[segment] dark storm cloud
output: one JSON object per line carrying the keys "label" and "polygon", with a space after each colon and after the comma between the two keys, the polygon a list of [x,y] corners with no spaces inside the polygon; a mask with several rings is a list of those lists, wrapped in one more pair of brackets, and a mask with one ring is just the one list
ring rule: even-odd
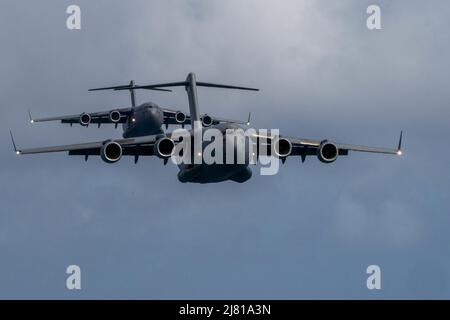
{"label": "dark storm cloud", "polygon": [[[82,10],[82,31],[67,31],[65,9],[72,1],[4,1],[0,12],[2,133],[0,137],[1,153],[2,208],[0,218],[0,249],[2,253],[0,297],[127,298],[398,298],[423,297],[448,297],[448,209],[449,179],[447,138],[449,134],[448,87],[449,53],[447,1],[435,1],[431,4],[419,1],[252,1],[77,1]],[[259,176],[255,167],[253,179],[244,184],[186,185],[176,182],[176,168],[154,159],[142,159],[135,167],[128,158],[115,165],[107,165],[95,158],[86,163],[80,158],[54,154],[15,158],[7,131],[11,127],[20,146],[51,145],[120,136],[120,130],[27,124],[26,109],[43,116],[107,109],[129,103],[127,93],[87,93],[89,87],[124,83],[133,78],[141,83],[180,80],[194,70],[202,80],[254,86],[263,89],[258,94],[199,89],[201,111],[226,117],[245,118],[248,110],[254,113],[254,127],[279,127],[285,134],[394,147],[400,128],[405,130],[405,158],[353,154],[327,167],[311,158],[304,165],[297,159],[291,158],[276,177]],[[139,101],[152,100],[165,106],[187,110],[186,93],[180,89],[173,94],[138,92]],[[376,295],[365,288],[365,269],[370,263],[382,266],[383,290]],[[65,290],[65,268],[71,263],[82,266],[83,288],[78,294]],[[373,3],[381,4],[383,30],[371,32],[365,27],[366,7]]]}

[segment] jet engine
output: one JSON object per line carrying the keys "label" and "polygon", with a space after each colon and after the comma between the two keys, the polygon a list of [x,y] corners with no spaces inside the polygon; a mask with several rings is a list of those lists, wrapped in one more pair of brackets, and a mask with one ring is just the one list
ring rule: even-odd
{"label": "jet engine", "polygon": [[114,163],[120,160],[121,159],[123,150],[121,145],[118,143],[113,141],[109,141],[104,144],[100,151],[100,155],[103,161],[107,163]]}
{"label": "jet engine", "polygon": [[79,118],[79,121],[82,126],[88,126],[91,121],[91,117],[90,115],[86,113],[82,113]]}
{"label": "jet engine", "polygon": [[116,123],[120,121],[121,117],[121,113],[117,110],[114,110],[109,113],[109,117],[111,121],[111,122]]}
{"label": "jet engine", "polygon": [[276,138],[274,142],[273,143],[273,150],[275,154],[278,158],[285,158],[289,156],[292,152],[292,144],[288,139],[284,138]]}
{"label": "jet engine", "polygon": [[206,114],[202,116],[202,124],[204,127],[208,127],[212,125],[213,123],[213,118],[210,116]]}
{"label": "jet engine", "polygon": [[165,159],[171,157],[173,153],[175,148],[175,144],[173,140],[169,138],[165,137],[163,137],[156,141],[155,145],[154,146],[154,153],[160,158]]}
{"label": "jet engine", "polygon": [[323,142],[322,142],[318,150],[318,158],[321,162],[326,163],[330,163],[334,162],[337,158],[339,154],[339,150],[337,146],[333,143],[325,141]]}
{"label": "jet engine", "polygon": [[180,111],[177,111],[175,115],[175,121],[180,124],[184,123],[186,119],[186,114]]}

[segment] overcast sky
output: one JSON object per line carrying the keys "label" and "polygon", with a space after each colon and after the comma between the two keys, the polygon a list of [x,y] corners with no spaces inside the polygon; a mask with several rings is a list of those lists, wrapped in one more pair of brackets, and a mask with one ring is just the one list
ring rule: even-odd
{"label": "overcast sky", "polygon": [[[310,298],[450,298],[450,238],[449,101],[450,42],[448,37],[450,4],[447,0],[424,1],[378,0],[312,1],[289,0],[165,1],[33,1],[3,0],[0,7],[0,105],[3,125],[0,131],[0,298],[150,298],[154,299],[241,298],[295,299]],[[124,84],[133,79],[140,83],[183,80],[190,71],[196,72],[199,80],[257,87],[262,90],[258,93],[199,88],[200,112],[243,120],[251,110],[254,128],[279,128],[282,134],[360,144],[395,147],[400,130],[404,129],[404,157],[352,153],[328,166],[311,157],[304,163],[291,157],[276,176],[260,176],[256,167],[252,179],[244,184],[229,182],[208,185],[182,184],[176,179],[177,168],[156,159],[142,159],[136,166],[130,158],[110,166],[93,157],[86,164],[82,157],[54,154],[17,157],[13,152],[8,131],[11,127],[21,148],[91,141],[121,137],[121,129],[28,123],[27,108],[37,117],[106,110],[130,104],[127,92],[87,92],[90,87]],[[188,111],[186,93],[181,87],[173,93],[137,92],[138,102],[153,101],[159,105]],[[82,291],[68,291],[65,286],[67,265],[78,264],[82,271]],[[371,4],[381,5],[383,30],[369,31],[366,27],[366,8]],[[382,290],[369,291],[366,286],[366,267],[374,263],[382,267]],[[66,29],[66,9],[71,3],[81,6],[81,31]]]}

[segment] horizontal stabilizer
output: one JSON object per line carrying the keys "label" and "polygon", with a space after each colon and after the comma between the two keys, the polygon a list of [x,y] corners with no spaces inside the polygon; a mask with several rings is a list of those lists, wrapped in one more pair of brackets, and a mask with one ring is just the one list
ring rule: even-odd
{"label": "horizontal stabilizer", "polygon": [[255,88],[244,87],[238,86],[234,86],[221,84],[217,84],[204,82],[197,82],[197,86],[211,87],[229,89],[247,90],[252,91],[259,91],[259,89]]}
{"label": "horizontal stabilizer", "polygon": [[[185,87],[190,83],[186,81],[181,81],[183,82],[178,82],[164,83],[149,85],[139,86],[135,86],[134,89],[144,89],[153,90],[166,87]],[[196,82],[197,87],[198,86],[209,87],[229,89],[245,90],[254,91],[259,91],[259,89],[246,87],[228,85],[203,82]],[[119,87],[117,87],[113,90],[125,90],[130,89],[124,86],[123,86]],[[162,90],[164,89],[159,89]]]}
{"label": "horizontal stabilizer", "polygon": [[[132,85],[123,85],[121,86],[116,86],[97,88],[87,90],[89,91],[93,91],[110,90],[127,90],[140,89],[140,86]],[[158,88],[149,88],[149,90],[171,92],[171,90]]]}

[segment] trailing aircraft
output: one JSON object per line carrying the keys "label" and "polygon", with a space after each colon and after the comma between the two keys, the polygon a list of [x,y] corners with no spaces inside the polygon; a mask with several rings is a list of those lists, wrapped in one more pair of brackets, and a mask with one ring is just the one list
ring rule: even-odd
{"label": "trailing aircraft", "polygon": [[[169,125],[180,125],[183,127],[190,124],[190,115],[178,110],[160,107],[155,102],[146,102],[136,106],[135,89],[144,89],[169,92],[172,90],[158,88],[146,88],[142,86],[135,85],[133,80],[127,85],[116,86],[90,89],[88,91],[112,90],[116,91],[129,90],[131,98],[131,107],[121,108],[115,108],[111,110],[98,112],[84,112],[80,114],[41,118],[33,118],[29,110],[30,123],[34,123],[52,121],[58,121],[72,125],[77,124],[87,127],[90,125],[96,125],[99,127],[103,124],[112,124],[117,128],[118,124],[122,124],[124,138],[135,137],[157,134],[163,134],[163,124],[167,130]],[[213,116],[206,114],[199,117],[204,127],[226,122],[245,125],[250,125],[250,112],[247,121],[232,120]]]}

